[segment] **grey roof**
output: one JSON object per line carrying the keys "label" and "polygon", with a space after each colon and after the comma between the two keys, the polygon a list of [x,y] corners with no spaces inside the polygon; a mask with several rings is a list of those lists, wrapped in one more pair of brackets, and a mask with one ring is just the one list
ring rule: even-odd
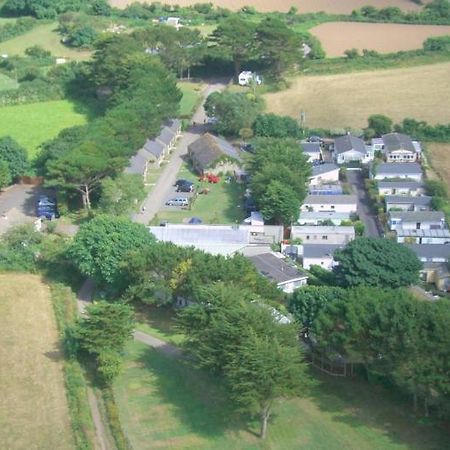
{"label": "grey roof", "polygon": [[332,163],[324,163],[326,164],[321,164],[312,167],[312,175],[313,177],[339,169],[339,168],[336,164]]}
{"label": "grey roof", "polygon": [[348,220],[351,214],[348,212],[343,212],[325,211],[315,212],[304,211],[300,212],[299,221],[304,220],[320,220],[320,221],[329,219]]}
{"label": "grey roof", "polygon": [[391,218],[399,219],[403,222],[439,222],[444,221],[445,217],[444,213],[441,211],[394,211],[390,211],[389,214]]}
{"label": "grey roof", "polygon": [[366,153],[365,145],[363,140],[353,135],[347,134],[348,135],[341,136],[335,139],[335,144],[334,146],[336,154],[344,153],[350,151],[356,151],[362,154]]}
{"label": "grey roof", "polygon": [[[401,180],[399,181],[378,181],[378,187],[381,188],[402,188],[417,189],[423,187],[423,183],[418,182],[416,181]],[[398,164],[400,163],[395,163]]]}
{"label": "grey roof", "polygon": [[390,152],[398,150],[405,150],[413,152],[417,152],[415,148],[410,137],[404,134],[398,133],[390,133],[382,136],[382,137],[385,148],[386,151]]}
{"label": "grey roof", "polygon": [[165,125],[170,129],[172,130],[174,134],[177,134],[178,132],[181,128],[181,120],[177,119],[169,119],[166,123]]}
{"label": "grey roof", "polygon": [[172,141],[176,135],[176,133],[166,126],[164,126],[161,130],[160,134],[159,135],[156,139],[161,142],[166,146],[169,146]]}
{"label": "grey roof", "polygon": [[292,226],[291,231],[292,235],[304,234],[306,233],[315,234],[313,233],[322,234],[340,234],[347,235],[349,234],[354,235],[355,231],[353,226],[310,226],[307,225],[303,226]]}
{"label": "grey roof", "polygon": [[440,238],[450,238],[450,229],[407,229],[399,228],[396,232],[397,232],[397,236],[408,237],[420,237],[433,238],[431,237]]}
{"label": "grey roof", "polygon": [[300,145],[302,149],[305,153],[319,153],[321,152],[321,148],[320,143],[301,142]]}
{"label": "grey roof", "polygon": [[145,150],[149,153],[157,158],[159,158],[164,152],[165,148],[163,144],[157,140],[147,140],[143,148]]}
{"label": "grey roof", "polygon": [[357,195],[337,194],[339,195],[309,195],[305,198],[304,203],[305,205],[312,204],[357,204]]}
{"label": "grey roof", "polygon": [[430,259],[435,258],[450,259],[450,245],[446,244],[406,244],[406,247],[410,248],[416,254],[419,259]]}
{"label": "grey roof", "polygon": [[204,170],[214,165],[218,160],[224,156],[231,158],[238,161],[242,161],[238,151],[228,142],[209,133],[205,133],[205,134],[192,143],[188,147],[190,156],[196,164],[196,166]]}
{"label": "grey roof", "polygon": [[390,203],[399,204],[408,204],[426,206],[430,204],[431,200],[431,196],[418,196],[386,195],[385,200],[386,204]]}
{"label": "grey roof", "polygon": [[392,176],[399,174],[403,175],[410,174],[422,174],[422,169],[419,163],[406,163],[396,162],[394,163],[381,163],[376,169],[376,175],[384,174]]}
{"label": "grey roof", "polygon": [[132,174],[137,174],[144,175],[146,165],[149,158],[149,153],[144,150],[145,149],[140,149],[135,155],[130,158],[129,162],[129,166],[125,169],[125,173]]}
{"label": "grey roof", "polygon": [[303,244],[303,258],[322,258],[328,256],[333,256],[335,251],[339,249],[343,249],[345,247],[344,245],[328,244]]}
{"label": "grey roof", "polygon": [[307,275],[296,267],[287,263],[281,258],[277,257],[271,253],[264,253],[262,254],[249,257],[249,258],[254,264],[260,273],[269,279],[277,283],[283,283],[301,278],[307,278]]}

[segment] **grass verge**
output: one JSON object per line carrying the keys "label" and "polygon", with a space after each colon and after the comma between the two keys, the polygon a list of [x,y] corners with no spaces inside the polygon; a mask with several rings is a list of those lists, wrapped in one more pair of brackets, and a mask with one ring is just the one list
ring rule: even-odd
{"label": "grass verge", "polygon": [[193,114],[199,105],[202,99],[201,91],[204,85],[200,83],[189,82],[185,82],[179,82],[178,85],[183,94],[183,96],[180,102],[179,116],[182,118],[190,118]]}

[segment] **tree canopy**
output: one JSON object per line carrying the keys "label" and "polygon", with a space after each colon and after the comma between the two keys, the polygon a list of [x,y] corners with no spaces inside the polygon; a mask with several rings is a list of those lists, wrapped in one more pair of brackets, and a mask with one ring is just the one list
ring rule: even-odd
{"label": "tree canopy", "polygon": [[13,181],[17,180],[21,176],[25,175],[29,169],[28,156],[27,151],[15,141],[15,140],[8,136],[0,138],[0,160],[1,160],[7,163],[10,175]]}
{"label": "tree canopy", "polygon": [[412,250],[391,240],[365,237],[361,237],[349,243],[344,249],[336,251],[333,259],[340,264],[334,267],[334,271],[340,283],[344,286],[364,285],[396,288],[413,284],[418,281],[419,273],[422,265]]}

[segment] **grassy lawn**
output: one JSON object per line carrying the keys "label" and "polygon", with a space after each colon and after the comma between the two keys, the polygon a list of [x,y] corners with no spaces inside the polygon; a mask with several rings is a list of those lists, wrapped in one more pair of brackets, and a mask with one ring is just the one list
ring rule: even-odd
{"label": "grassy lawn", "polygon": [[152,224],[157,225],[162,221],[166,220],[171,223],[181,223],[186,219],[194,216],[200,218],[206,224],[230,224],[241,223],[245,218],[245,214],[242,208],[242,201],[244,190],[244,186],[233,181],[227,184],[223,176],[218,184],[212,184],[198,181],[198,178],[185,163],[178,174],[177,178],[187,179],[193,181],[197,186],[199,191],[204,188],[210,189],[208,194],[200,194],[193,203],[190,210],[181,210],[171,211],[166,209],[158,212],[157,216],[153,219]]}
{"label": "grassy lawn", "polygon": [[382,70],[322,76],[301,76],[291,80],[291,85],[287,90],[264,95],[268,111],[291,116],[298,119],[301,110],[306,112],[306,125],[312,128],[342,128],[347,127],[362,128],[367,126],[367,118],[372,114],[384,114],[398,122],[408,117],[426,121],[432,124],[450,122],[450,110],[444,99],[450,98],[450,62],[400,69]]}
{"label": "grassy lawn", "polygon": [[177,330],[174,319],[175,315],[171,308],[158,307],[142,305],[139,305],[136,309],[137,329],[148,334],[177,345],[182,343],[184,339],[184,335]]}
{"label": "grassy lawn", "polygon": [[280,401],[275,404],[273,418],[266,441],[262,443],[256,435],[259,426],[256,422],[244,423],[233,416],[221,390],[220,382],[188,367],[182,362],[171,359],[137,342],[128,345],[124,370],[115,383],[116,400],[118,404],[120,419],[135,450],[166,448],[174,449],[241,450],[259,449],[282,450],[291,449],[324,450],[376,450],[439,449],[448,448],[448,435],[430,426],[418,423],[404,403],[377,386],[369,386],[363,381],[317,376],[319,382],[309,398]]}
{"label": "grassy lawn", "polygon": [[24,55],[25,49],[34,45],[39,45],[48,50],[53,54],[53,56],[69,58],[75,60],[85,60],[90,58],[90,51],[81,51],[64,46],[61,42],[61,37],[57,32],[57,22],[38,26],[26,33],[9,40],[0,43],[0,54],[5,53],[11,55]]}
{"label": "grassy lawn", "polygon": [[180,108],[179,115],[182,117],[191,117],[199,103],[201,99],[201,91],[204,85],[200,83],[184,82],[179,82],[178,85],[183,94],[180,104]]}
{"label": "grassy lawn", "polygon": [[15,89],[17,89],[19,85],[18,82],[7,76],[1,73],[0,74],[0,91]]}
{"label": "grassy lawn", "polygon": [[0,415],[0,437],[1,447],[5,449],[74,449],[68,409],[64,388],[62,356],[59,347],[59,340],[48,286],[42,283],[39,277],[34,275],[9,273],[0,275],[0,382],[1,390]]}
{"label": "grassy lawn", "polygon": [[87,119],[80,106],[66,100],[54,101],[4,107],[0,108],[0,136],[9,135],[26,148],[29,154],[31,158],[36,154],[38,146],[44,142],[57,136],[60,131],[65,128],[86,123]]}

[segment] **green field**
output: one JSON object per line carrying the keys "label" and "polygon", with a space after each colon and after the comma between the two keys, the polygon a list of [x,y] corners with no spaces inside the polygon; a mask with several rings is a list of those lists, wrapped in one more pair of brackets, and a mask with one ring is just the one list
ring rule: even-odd
{"label": "green field", "polygon": [[157,216],[153,219],[152,223],[157,225],[162,221],[166,220],[171,223],[181,223],[186,219],[194,216],[200,218],[206,224],[232,224],[241,223],[245,218],[242,209],[244,186],[233,181],[230,183],[225,183],[225,177],[221,177],[221,181],[217,184],[212,184],[198,181],[198,177],[190,171],[187,165],[183,165],[177,177],[190,180],[196,184],[199,191],[205,188],[209,189],[209,193],[199,195],[192,205],[190,210],[181,210],[172,211],[165,208],[158,212]]}
{"label": "green field", "polygon": [[305,450],[419,450],[448,448],[449,436],[432,426],[418,423],[411,413],[410,405],[392,396],[380,387],[367,385],[364,381],[328,377],[316,375],[319,382],[309,398],[277,402],[274,408],[273,420],[269,427],[268,436],[264,443],[256,435],[259,425],[255,422],[243,423],[232,415],[220,387],[220,383],[200,372],[187,367],[183,362],[171,359],[137,342],[133,342],[127,347],[125,369],[115,384],[116,399],[122,424],[134,450],[154,449],[237,450],[263,449],[270,450],[300,449]]}
{"label": "green field", "polygon": [[17,89],[19,86],[18,82],[1,73],[0,74],[0,91],[15,89]]}
{"label": "green field", "polygon": [[4,107],[0,108],[0,136],[9,135],[26,148],[31,158],[35,155],[40,144],[57,136],[60,131],[65,128],[86,123],[87,119],[81,107],[73,103],[66,100],[54,101]]}
{"label": "green field", "polygon": [[202,83],[183,82],[179,82],[178,85],[183,94],[180,105],[179,113],[180,117],[191,117],[194,112],[196,108],[199,104],[201,99],[201,91],[203,87]]}
{"label": "green field", "polygon": [[64,46],[61,42],[61,36],[56,32],[57,22],[48,24],[38,26],[26,33],[9,40],[0,43],[0,54],[17,55],[24,55],[25,49],[35,45],[41,46],[47,50],[51,51],[52,55],[58,57],[64,57],[75,60],[87,60],[90,56],[90,51],[81,51]]}

